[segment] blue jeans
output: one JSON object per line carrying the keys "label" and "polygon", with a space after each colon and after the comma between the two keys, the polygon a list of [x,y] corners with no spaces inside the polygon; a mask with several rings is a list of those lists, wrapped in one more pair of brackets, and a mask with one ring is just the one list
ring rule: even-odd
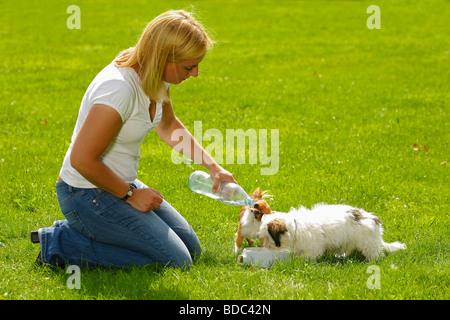
{"label": "blue jeans", "polygon": [[[56,221],[52,227],[40,229],[41,257],[44,262],[55,265],[59,263],[75,264],[81,267],[96,267],[100,266],[113,267],[140,266],[155,263],[183,268],[189,267],[192,263],[192,258],[201,253],[201,247],[198,238],[192,228],[180,214],[168,203],[164,200],[159,209],[143,213],[136,210],[126,202],[105,191],[97,188],[91,189],[84,189],[72,187],[62,181],[56,183],[57,197],[61,208],[66,220]],[[135,184],[137,188],[146,187],[143,183],[137,180]]]}

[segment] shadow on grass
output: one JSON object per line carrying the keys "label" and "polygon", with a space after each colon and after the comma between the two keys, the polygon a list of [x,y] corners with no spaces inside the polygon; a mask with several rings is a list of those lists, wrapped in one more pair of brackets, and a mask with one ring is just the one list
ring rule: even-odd
{"label": "shadow on grass", "polygon": [[95,300],[120,300],[124,299],[129,300],[151,300],[180,299],[184,300],[190,298],[176,289],[177,287],[166,283],[163,279],[167,274],[171,275],[182,271],[173,267],[165,267],[157,263],[144,266],[133,266],[124,268],[106,267],[86,268],[80,269],[79,277],[80,289],[71,289],[68,283],[74,283],[71,277],[74,273],[68,270],[69,265],[59,268],[46,265],[38,265],[34,264],[31,268],[59,280],[55,280],[61,284],[57,288],[66,288],[71,291],[70,299]]}

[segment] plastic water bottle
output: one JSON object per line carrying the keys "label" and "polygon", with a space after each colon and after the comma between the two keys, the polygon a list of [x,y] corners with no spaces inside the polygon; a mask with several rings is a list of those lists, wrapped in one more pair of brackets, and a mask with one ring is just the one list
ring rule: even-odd
{"label": "plastic water bottle", "polygon": [[256,201],[246,193],[242,187],[237,184],[230,182],[222,182],[219,187],[217,193],[212,193],[213,181],[208,173],[201,171],[194,171],[190,176],[188,182],[188,186],[192,191],[209,197],[223,202],[230,205],[240,206],[241,205],[248,205],[252,206]]}

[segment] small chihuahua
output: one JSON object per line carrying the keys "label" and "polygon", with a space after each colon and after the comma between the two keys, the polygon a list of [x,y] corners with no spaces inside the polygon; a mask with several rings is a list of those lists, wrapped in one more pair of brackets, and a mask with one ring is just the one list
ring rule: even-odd
{"label": "small chihuahua", "polygon": [[[262,192],[259,187],[251,194],[252,198],[256,200],[255,204],[252,206],[246,206],[242,207],[239,216],[239,224],[237,233],[235,235],[235,252],[237,252],[241,249],[244,238],[249,244],[253,243],[251,239],[253,238],[257,238],[261,224],[261,219],[264,214],[268,214],[272,213],[270,207],[267,202],[263,198],[269,197],[266,192]],[[261,239],[261,245],[263,245],[263,240]]]}

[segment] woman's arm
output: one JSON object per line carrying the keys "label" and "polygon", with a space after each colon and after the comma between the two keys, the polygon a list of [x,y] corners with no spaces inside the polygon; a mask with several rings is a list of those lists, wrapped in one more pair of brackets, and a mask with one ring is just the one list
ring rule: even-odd
{"label": "woman's arm", "polygon": [[[109,145],[120,129],[122,125],[122,119],[118,112],[109,106],[98,104],[92,107],[85,120],[78,134],[72,150],[70,159],[72,167],[76,169],[81,175],[93,184],[102,189],[120,198],[125,196],[130,187],[129,184],[122,180],[107,167],[99,158]],[[131,197],[126,200],[134,207],[141,212],[145,212],[155,208],[159,208],[163,197],[159,192],[153,189],[136,189]]]}
{"label": "woman's arm", "polygon": [[[182,141],[183,149],[183,154],[195,161],[201,158],[201,164],[209,171],[214,183],[213,188],[213,192],[217,192],[220,182],[227,181],[237,183],[231,173],[222,168],[202,147],[195,139],[178,118],[175,116],[171,102],[163,103],[163,114],[160,124],[155,128],[160,138],[164,141],[171,147],[179,146],[180,142],[172,140],[172,133],[176,130],[181,130],[179,135],[187,138]],[[186,152],[188,150],[191,152]]]}

